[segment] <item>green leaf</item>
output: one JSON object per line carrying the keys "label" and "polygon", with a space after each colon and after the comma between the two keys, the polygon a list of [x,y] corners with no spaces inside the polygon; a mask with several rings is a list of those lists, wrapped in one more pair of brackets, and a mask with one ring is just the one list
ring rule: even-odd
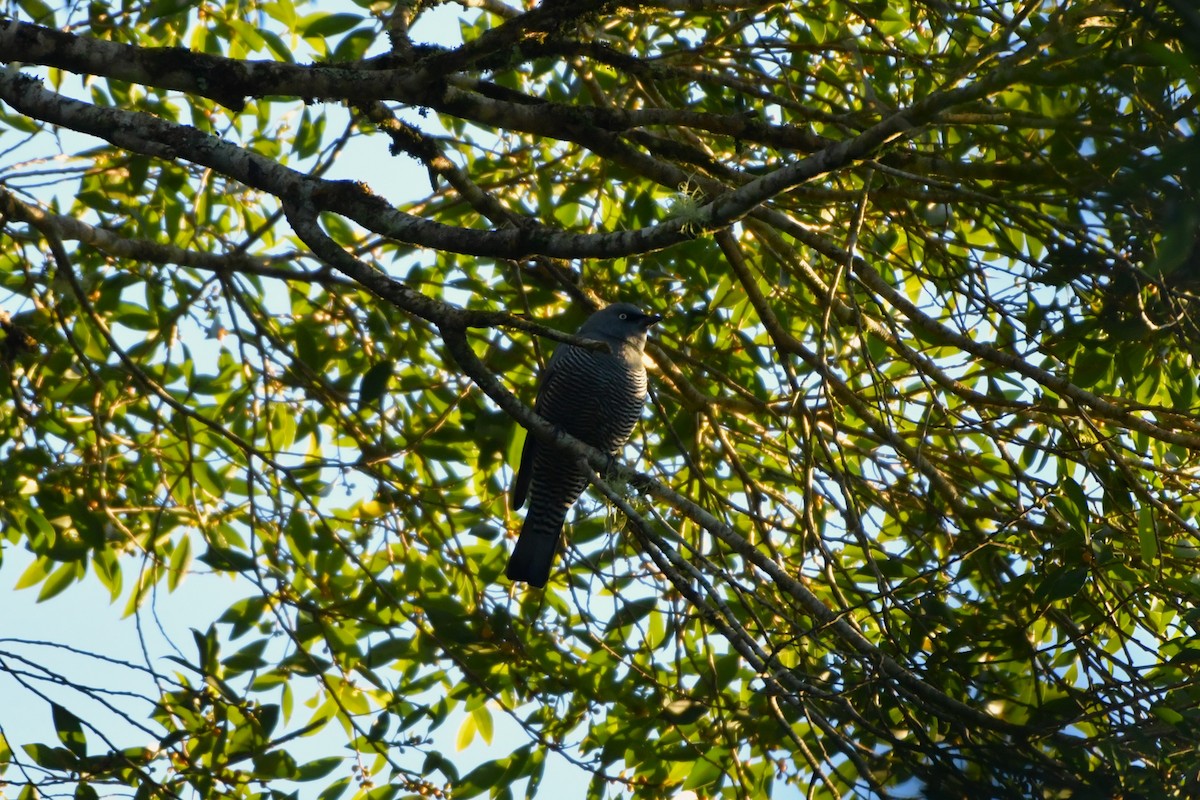
{"label": "green leaf", "polygon": [[611,617],[605,628],[607,633],[617,629],[630,626],[645,618],[648,614],[658,606],[658,598],[650,597],[628,602],[620,606],[616,614]]}
{"label": "green leaf", "polygon": [[364,665],[370,668],[380,667],[402,658],[412,656],[414,651],[412,641],[408,639],[393,638],[384,640],[370,647],[364,658]]}
{"label": "green leaf", "polygon": [[252,758],[255,772],[260,777],[294,780],[298,777],[298,769],[293,756],[285,750],[272,750],[268,752],[254,754]]}
{"label": "green leaf", "polygon": [[1092,388],[1111,374],[1113,363],[1113,355],[1102,350],[1081,349],[1075,359],[1072,377],[1072,382],[1081,388]]}
{"label": "green leaf", "polygon": [[[269,667],[270,663],[262,657],[268,643],[267,639],[260,639],[244,646],[236,652],[223,660],[223,665],[230,675],[261,670]],[[263,727],[269,732],[273,728],[278,716],[278,706],[270,704],[259,707],[259,713],[263,715]],[[269,728],[266,722],[270,722]]]}
{"label": "green leaf", "polygon": [[1153,564],[1158,560],[1159,550],[1159,542],[1153,507],[1143,506],[1138,510],[1138,531],[1140,554],[1142,562],[1147,565]]}
{"label": "green leaf", "polygon": [[342,38],[329,59],[335,62],[354,62],[363,58],[372,44],[376,41],[376,35],[373,29],[367,28],[361,28],[351,32]]}
{"label": "green leaf", "polygon": [[1151,707],[1151,711],[1155,717],[1172,726],[1181,726],[1185,721],[1184,716],[1174,709],[1162,704],[1157,704]]}
{"label": "green leaf", "polygon": [[297,426],[296,419],[296,409],[286,404],[277,403],[272,407],[271,418],[271,431],[270,440],[272,449],[278,452],[286,451],[294,444]]}
{"label": "green leaf", "polygon": [[87,747],[81,721],[72,712],[56,703],[51,703],[52,717],[59,740],[77,757],[81,759],[87,756]]}
{"label": "green leaf", "polygon": [[495,787],[506,771],[505,765],[496,760],[492,760],[484,763],[472,770],[462,778],[456,787],[455,797],[464,799],[477,796]]}
{"label": "green leaf", "polygon": [[252,556],[230,548],[218,546],[210,543],[207,551],[197,559],[220,571],[239,572],[251,572],[255,570],[256,562]]}
{"label": "green leaf", "polygon": [[708,758],[696,761],[692,766],[688,777],[681,788],[685,791],[699,789],[713,784],[723,775],[723,771],[719,765]]}
{"label": "green leaf", "polygon": [[176,543],[171,556],[167,577],[168,581],[168,588],[173,592],[179,585],[188,572],[192,561],[192,548],[190,536],[184,536]]}
{"label": "green leaf", "polygon": [[295,779],[299,781],[313,781],[325,777],[347,761],[344,757],[330,756],[311,761],[299,767]]}
{"label": "green leaf", "polygon": [[668,703],[662,710],[662,716],[673,724],[682,725],[688,725],[693,724],[703,717],[708,711],[708,706],[688,698],[681,698]]}
{"label": "green leaf", "polygon": [[463,720],[459,727],[455,740],[455,749],[460,752],[466,749],[473,741],[478,730],[478,721],[474,715],[468,715]]}
{"label": "green leaf", "polygon": [[41,0],[17,0],[17,6],[31,22],[48,27],[52,28],[56,27],[54,10]]}
{"label": "green leaf", "polygon": [[46,558],[42,557],[35,560],[27,567],[15,584],[14,588],[17,589],[29,588],[42,582],[50,573],[50,569],[53,562]]}
{"label": "green leaf", "polygon": [[73,563],[68,563],[62,565],[48,576],[43,584],[37,599],[39,603],[50,599],[61,593],[80,577],[77,565]]}
{"label": "green leaf", "polygon": [[320,13],[307,16],[302,19],[297,27],[296,33],[305,37],[332,37],[350,30],[355,27],[363,21],[363,17],[357,14],[341,13],[330,14]]}
{"label": "green leaf", "polygon": [[1084,588],[1090,571],[1086,567],[1078,566],[1060,566],[1050,571],[1041,582],[1035,591],[1035,600],[1044,603],[1071,597]]}
{"label": "green leaf", "polygon": [[485,705],[482,705],[472,711],[471,715],[474,719],[479,734],[486,744],[491,745],[493,736],[493,719],[491,713]]}
{"label": "green leaf", "polygon": [[71,750],[59,747],[52,747],[42,744],[35,743],[22,745],[22,748],[35,764],[48,770],[57,771],[70,771],[78,768],[78,758]]}
{"label": "green leaf", "polygon": [[384,395],[394,371],[394,364],[390,362],[381,362],[372,366],[363,377],[360,388],[359,409],[364,409]]}
{"label": "green leaf", "polygon": [[347,776],[334,782],[327,787],[317,796],[317,800],[338,800],[346,791],[350,786],[352,781],[351,777]]}
{"label": "green leaf", "polygon": [[281,61],[287,63],[294,63],[295,60],[292,51],[278,34],[273,31],[263,29],[259,29],[259,33],[274,57]]}
{"label": "green leaf", "polygon": [[251,52],[261,51],[267,46],[257,27],[242,20],[232,18],[225,21],[234,31],[239,42],[248,48]]}
{"label": "green leaf", "polygon": [[236,639],[260,625],[268,606],[268,601],[262,597],[248,597],[235,602],[223,612],[218,621],[231,624],[230,639]]}

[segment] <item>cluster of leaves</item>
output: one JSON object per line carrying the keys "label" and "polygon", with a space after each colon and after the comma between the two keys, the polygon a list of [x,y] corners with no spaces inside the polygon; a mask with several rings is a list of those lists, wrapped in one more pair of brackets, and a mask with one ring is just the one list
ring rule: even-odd
{"label": "cluster of leaves", "polygon": [[[138,798],[284,796],[297,781],[318,785],[320,797],[536,793],[550,759],[563,757],[592,775],[588,796],[765,796],[790,783],[822,798],[920,788],[929,796],[1192,795],[1196,774],[1200,420],[1194,360],[1198,228],[1194,96],[1200,77],[1200,30],[1187,4],[862,2],[549,3],[528,11],[490,0],[463,21],[461,47],[420,41],[435,4],[366,3],[333,12],[282,2],[63,4],[24,0],[0,26],[12,68],[0,76],[0,119],[14,143],[0,158],[0,304],[6,312],[0,343],[0,521],[5,541],[33,554],[17,585],[59,603],[78,581],[97,580],[133,615],[197,568],[235,576],[245,593],[168,668],[148,657],[153,712],[123,721],[159,744],[129,748],[62,695],[48,702],[60,743],[0,743],[0,769],[31,796],[67,781],[85,799],[103,785],[136,787]],[[627,456],[651,472],[580,506],[560,570],[543,593],[501,579],[514,525],[505,486],[528,414],[505,390],[528,402],[544,343],[501,312],[523,313],[573,330],[595,303],[629,299],[668,316],[651,346],[652,402]],[[497,714],[509,717],[527,737],[465,775],[430,736],[450,719],[460,720],[458,745],[492,738]],[[388,151],[429,174],[431,193],[388,207],[377,165]],[[346,749],[307,760],[292,744],[320,733]],[[35,686],[55,678],[27,668],[0,651],[0,668]],[[361,177],[359,185],[326,179],[332,167]]]}

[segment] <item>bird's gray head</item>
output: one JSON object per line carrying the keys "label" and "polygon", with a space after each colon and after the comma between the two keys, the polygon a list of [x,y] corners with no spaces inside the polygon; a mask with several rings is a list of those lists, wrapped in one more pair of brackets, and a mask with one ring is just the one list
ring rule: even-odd
{"label": "bird's gray head", "polygon": [[647,330],[662,319],[661,315],[646,314],[630,303],[616,303],[600,310],[592,315],[579,330],[579,335],[632,344],[641,350],[645,343]]}

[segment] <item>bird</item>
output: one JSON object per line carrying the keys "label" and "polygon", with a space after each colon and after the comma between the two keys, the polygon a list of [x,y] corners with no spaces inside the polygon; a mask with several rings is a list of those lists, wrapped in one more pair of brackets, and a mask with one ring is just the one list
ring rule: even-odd
{"label": "bird", "polygon": [[[661,315],[649,314],[628,303],[615,303],[596,312],[587,319],[578,331],[579,336],[608,343],[611,353],[564,344],[557,347],[541,375],[534,411],[556,428],[614,457],[628,440],[642,411],[648,383],[642,357],[648,329],[663,319]],[[527,433],[512,493],[513,509],[520,509],[528,498],[529,506],[516,544],[506,567],[507,579],[540,588],[548,581],[567,513],[588,484],[588,471],[576,458]]]}

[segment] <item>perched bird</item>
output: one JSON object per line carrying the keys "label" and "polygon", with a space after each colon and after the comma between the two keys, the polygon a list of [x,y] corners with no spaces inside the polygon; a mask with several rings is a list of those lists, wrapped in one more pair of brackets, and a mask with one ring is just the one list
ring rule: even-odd
{"label": "perched bird", "polygon": [[[557,428],[604,452],[616,455],[629,438],[641,413],[648,383],[642,357],[648,329],[663,317],[644,313],[629,303],[616,303],[596,312],[581,327],[578,335],[608,343],[612,352],[560,345],[549,360],[542,376],[534,410]],[[588,484],[588,472],[573,457],[527,434],[513,491],[513,508],[520,508],[528,496],[530,503],[518,540],[505,572],[510,581],[523,581],[540,588],[547,582],[567,512]]]}

